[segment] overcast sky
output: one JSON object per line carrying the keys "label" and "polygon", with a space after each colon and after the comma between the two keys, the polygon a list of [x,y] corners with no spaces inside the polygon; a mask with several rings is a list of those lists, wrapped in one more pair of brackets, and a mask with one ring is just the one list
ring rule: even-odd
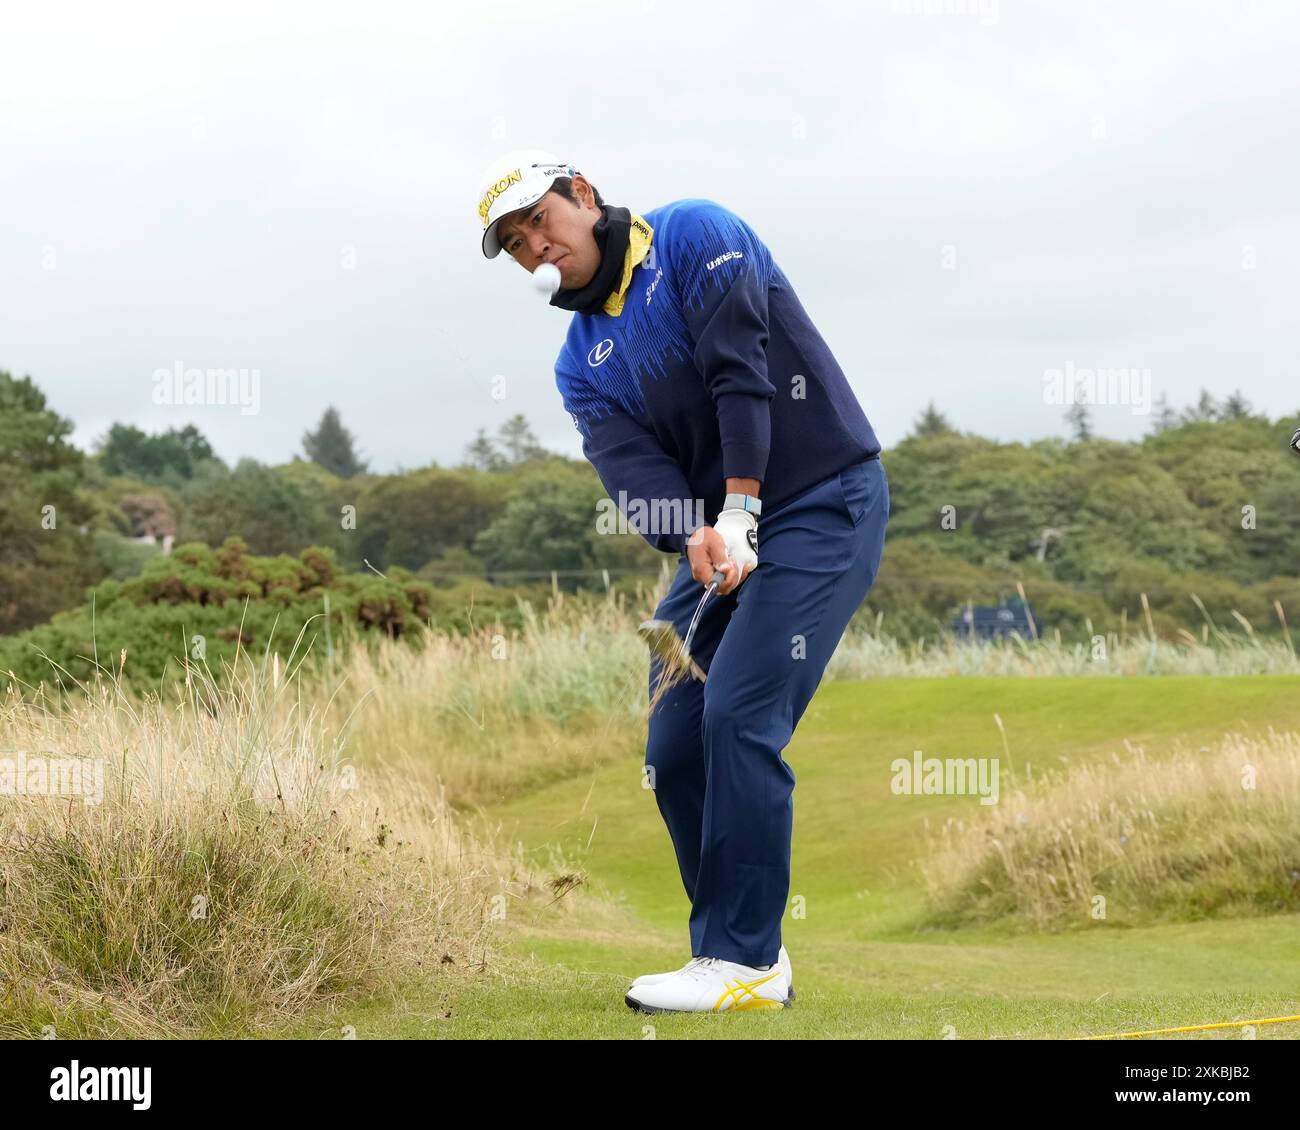
{"label": "overcast sky", "polygon": [[[116,420],[155,430],[194,422],[225,459],[288,460],[328,402],[337,405],[376,471],[458,461],[475,431],[522,411],[547,447],[580,456],[579,438],[555,391],[552,364],[571,315],[548,306],[513,261],[480,257],[477,174],[505,149],[540,146],[575,164],[611,201],[642,212],[679,197],[708,197],[740,213],[766,242],[843,367],[887,450],[932,398],[960,427],[1011,440],[1065,433],[1062,407],[1044,402],[1045,373],[1094,368],[1150,370],[1151,393],[1183,406],[1205,385],[1220,397],[1235,388],[1273,417],[1300,412],[1296,306],[1300,288],[1300,5],[1292,1],[869,0],[865,3],[500,2],[486,5],[397,5],[367,4],[8,4],[0,95],[0,369],[33,376],[87,447]],[[155,371],[177,367],[258,370],[257,408],[155,404]],[[1100,433],[1133,438],[1151,426],[1139,403],[1095,408]]]}

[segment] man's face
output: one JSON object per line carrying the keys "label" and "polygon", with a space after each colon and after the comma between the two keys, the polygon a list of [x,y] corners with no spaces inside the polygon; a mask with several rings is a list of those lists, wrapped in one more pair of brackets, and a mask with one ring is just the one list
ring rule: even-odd
{"label": "man's face", "polygon": [[574,176],[571,185],[578,202],[572,202],[551,190],[533,204],[510,214],[501,221],[497,230],[502,246],[517,262],[531,273],[542,263],[552,263],[559,269],[563,289],[577,289],[589,284],[600,264],[600,250],[591,231],[601,214],[596,206],[592,187],[580,176]]}

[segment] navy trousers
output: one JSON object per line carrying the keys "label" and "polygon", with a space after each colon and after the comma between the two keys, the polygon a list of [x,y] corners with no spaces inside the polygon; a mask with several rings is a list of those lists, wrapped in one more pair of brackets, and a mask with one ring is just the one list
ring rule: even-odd
{"label": "navy trousers", "polygon": [[[881,558],[889,509],[888,481],[879,458],[871,458],[832,476],[758,519],[758,565],[734,593],[709,598],[693,639],[691,653],[708,675],[706,684],[691,679],[671,689],[649,720],[646,756],[650,783],[672,841],[691,909],[689,924],[692,953],[761,967],[778,961],[781,922],[789,895],[795,773],[782,756],[848,623],[873,584]],[[655,617],[672,621],[683,636],[703,592],[684,554]],[[660,662],[651,661],[650,686],[658,679]]]}

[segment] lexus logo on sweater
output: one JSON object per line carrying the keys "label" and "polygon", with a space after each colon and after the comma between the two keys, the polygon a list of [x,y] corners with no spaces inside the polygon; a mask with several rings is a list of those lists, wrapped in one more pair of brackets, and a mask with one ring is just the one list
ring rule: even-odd
{"label": "lexus logo on sweater", "polygon": [[612,339],[606,338],[593,347],[588,356],[589,363],[592,367],[596,367],[603,363],[613,351],[613,344]]}

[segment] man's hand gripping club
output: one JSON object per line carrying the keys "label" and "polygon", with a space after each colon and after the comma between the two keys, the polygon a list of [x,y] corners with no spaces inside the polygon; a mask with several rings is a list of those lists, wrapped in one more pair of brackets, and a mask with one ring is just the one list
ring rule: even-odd
{"label": "man's hand gripping club", "polygon": [[693,578],[703,585],[709,584],[716,572],[721,571],[726,578],[716,591],[724,595],[735,591],[757,564],[757,520],[753,514],[741,509],[722,509],[714,526],[701,526],[687,538],[686,547]]}

